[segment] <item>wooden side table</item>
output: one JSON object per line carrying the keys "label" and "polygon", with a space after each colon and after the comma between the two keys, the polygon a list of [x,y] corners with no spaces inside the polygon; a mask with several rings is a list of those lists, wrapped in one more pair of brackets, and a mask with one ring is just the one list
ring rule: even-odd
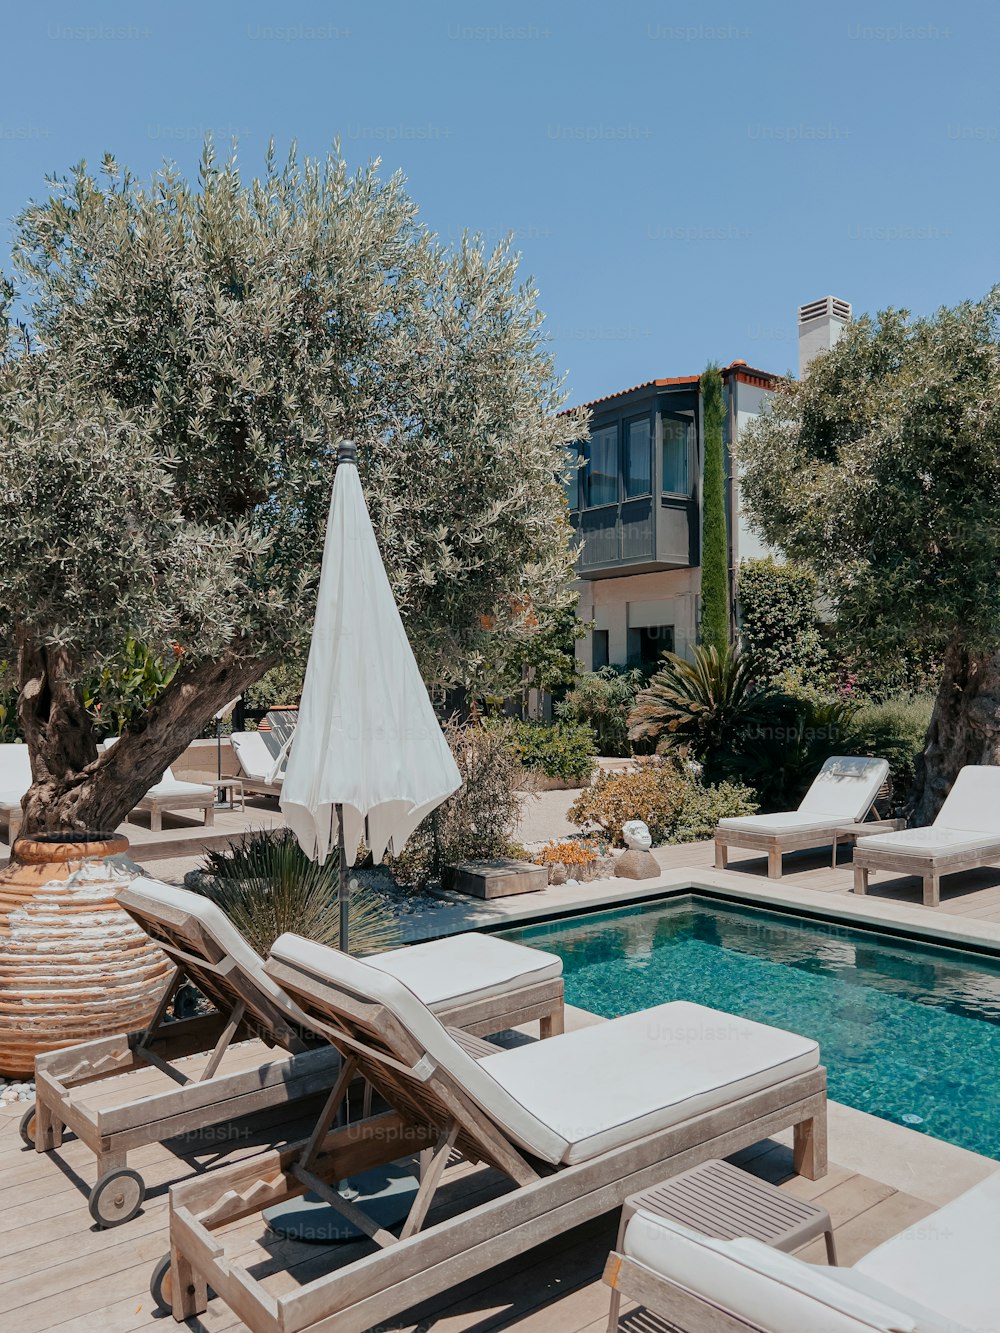
{"label": "wooden side table", "polygon": [[213,785],[217,791],[217,800],[220,805],[224,803],[225,798],[224,793],[229,793],[229,808],[235,810],[237,806],[235,801],[239,800],[239,809],[245,812],[245,796],[242,778],[225,777],[220,779],[213,780]]}
{"label": "wooden side table", "polygon": [[[623,1205],[616,1249],[618,1256],[623,1253],[624,1237],[629,1220],[639,1209],[680,1224],[718,1241],[748,1237],[788,1253],[824,1234],[829,1264],[836,1265],[836,1251],[830,1214],[813,1202],[802,1200],[719,1159],[709,1160],[648,1190],[628,1197]],[[613,1284],[608,1330],[617,1330],[622,1292]]]}
{"label": "wooden side table", "polygon": [[906,821],[901,818],[892,818],[869,821],[860,823],[856,822],[840,826],[834,830],[832,842],[832,868],[836,868],[838,846],[841,841],[852,841],[856,843],[858,838],[886,832],[893,832],[905,828]]}

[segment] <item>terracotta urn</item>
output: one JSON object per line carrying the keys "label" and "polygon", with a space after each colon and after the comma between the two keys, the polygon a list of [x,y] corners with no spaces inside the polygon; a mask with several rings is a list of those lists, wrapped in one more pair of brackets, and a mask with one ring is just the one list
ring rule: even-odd
{"label": "terracotta urn", "polygon": [[117,903],[117,891],[135,877],[139,870],[122,855],[128,850],[127,838],[104,834],[48,835],[17,839],[9,864],[0,871],[0,1076],[31,1076],[36,1054],[148,1025],[172,970],[171,962]]}

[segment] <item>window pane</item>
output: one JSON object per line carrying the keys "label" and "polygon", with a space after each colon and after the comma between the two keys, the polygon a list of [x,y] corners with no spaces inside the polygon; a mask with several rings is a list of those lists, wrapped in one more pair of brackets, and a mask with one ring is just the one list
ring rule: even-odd
{"label": "window pane", "polygon": [[662,419],[663,441],[662,446],[663,460],[663,493],[690,496],[689,460],[690,450],[690,439],[693,427],[691,422],[681,418],[664,415]]}
{"label": "window pane", "polygon": [[618,468],[617,426],[610,426],[594,432],[591,437],[589,448],[588,487],[588,503],[592,506],[617,502],[619,497]]}
{"label": "window pane", "polygon": [[637,496],[650,494],[652,489],[652,457],[650,423],[648,418],[644,420],[629,422],[627,428],[626,465],[626,496]]}
{"label": "window pane", "polygon": [[580,486],[579,445],[573,444],[567,448],[567,464],[563,479],[565,493],[568,505],[571,510],[577,510],[580,506]]}

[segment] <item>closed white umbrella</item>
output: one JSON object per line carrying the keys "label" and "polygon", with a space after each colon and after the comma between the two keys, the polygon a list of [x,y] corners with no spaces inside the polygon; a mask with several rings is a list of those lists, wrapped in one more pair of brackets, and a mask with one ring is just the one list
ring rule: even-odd
{"label": "closed white umbrella", "polygon": [[422,819],[462,784],[459,771],[437,720],[405,632],[380,555],[357,471],[355,445],[346,441],[338,448],[337,467],[325,542],[316,614],[298,720],[280,796],[280,808],[306,854],[322,863],[335,842],[340,848],[341,948],[347,949],[348,872],[364,839],[377,862],[388,848],[397,854]]}

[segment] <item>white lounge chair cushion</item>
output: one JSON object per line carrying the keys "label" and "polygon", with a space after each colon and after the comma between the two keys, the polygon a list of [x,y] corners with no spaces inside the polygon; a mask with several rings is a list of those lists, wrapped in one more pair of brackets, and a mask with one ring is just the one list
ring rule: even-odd
{"label": "white lounge chair cushion", "polygon": [[[719,827],[723,829],[759,833],[778,836],[788,834],[815,831],[819,834],[832,835],[832,831],[837,825],[837,821],[831,822],[830,816],[818,817],[813,814],[796,811],[723,818],[719,822]],[[853,822],[843,819],[840,823]]]}
{"label": "white lounge chair cushion", "polygon": [[965,766],[959,773],[933,824],[948,829],[973,831],[976,835],[993,833],[1000,841],[1000,766]]}
{"label": "white lounge chair cushion", "polygon": [[818,1066],[819,1046],[810,1039],[697,1004],[675,1001],[541,1042],[504,1051],[480,1061],[479,1066],[527,1110],[560,1136],[564,1144],[560,1161],[569,1164],[585,1161],[610,1149],[724,1105]]}
{"label": "white lounge chair cushion", "polygon": [[146,797],[155,797],[161,802],[178,797],[203,797],[209,802],[214,802],[216,788],[212,786],[175,779],[168,769],[163,779],[146,792]]}
{"label": "white lounge chair cushion", "polygon": [[638,1264],[772,1333],[954,1333],[968,1333],[875,1283],[854,1284],[840,1269],[815,1266],[750,1239],[723,1241],[709,1238],[680,1224],[640,1209],[629,1221],[623,1241],[623,1253]]}
{"label": "white lounge chair cushion", "polygon": [[935,824],[931,826],[894,831],[867,836],[857,840],[857,847],[862,850],[895,851],[916,856],[925,856],[929,859],[936,855],[950,854],[990,847],[1000,847],[1000,832],[981,832],[977,834],[970,831],[950,828]]}
{"label": "white lounge chair cushion", "polygon": [[835,756],[826,761],[801,802],[798,812],[818,816],[829,816],[832,822],[856,822],[862,820],[871,808],[879,789],[890,773],[887,760],[853,756]]}
{"label": "white lounge chair cushion", "polygon": [[[272,754],[260,732],[248,732],[232,733],[231,738],[232,747],[243,773],[252,780],[270,784],[277,756]],[[274,785],[280,785],[285,775],[284,763],[273,779]]]}
{"label": "white lounge chair cushion", "polygon": [[[562,961],[558,956],[487,936],[464,934],[375,955],[366,960],[403,978],[426,1005],[450,1008],[469,1000],[506,993],[533,982],[561,975]],[[203,895],[140,876],[119,893],[119,901],[151,919],[171,923],[163,909],[183,912],[195,918],[254,986],[270,998],[296,1026],[308,1026],[308,1019],[266,972],[263,961],[218,905]]]}
{"label": "white lounge chair cushion", "polygon": [[22,798],[31,786],[32,778],[29,752],[27,745],[18,743],[0,743],[0,804],[12,806],[19,805]]}
{"label": "white lounge chair cushion", "polygon": [[811,1068],[818,1064],[818,1046],[806,1039],[686,1002],[676,1002],[475,1061],[459,1047],[435,1016],[404,984],[380,968],[287,933],[275,942],[271,955],[308,976],[343,987],[358,997],[382,1005],[398,1019],[434,1064],[439,1065],[522,1147],[551,1163],[580,1161]]}
{"label": "white lounge chair cushion", "polygon": [[396,977],[430,1007],[450,1007],[474,1000],[501,995],[528,985],[558,978],[562,973],[562,959],[556,955],[478,933],[466,933],[367,956],[365,961]]}
{"label": "white lounge chair cushion", "polygon": [[996,1172],[933,1214],[868,1253],[855,1266],[855,1272],[907,1293],[915,1301],[974,1330],[1000,1330],[1000,1172]]}
{"label": "white lounge chair cushion", "polygon": [[[182,797],[203,796],[208,800],[214,801],[216,788],[207,784],[194,783],[183,780],[176,779],[170,766],[167,766],[158,782],[146,792],[146,797],[155,797],[161,804],[172,797]],[[105,750],[110,749],[117,744],[118,737],[105,738],[102,745]]]}
{"label": "white lounge chair cushion", "polygon": [[[127,909],[134,908],[139,915],[169,926],[173,924],[171,913],[182,912],[195,918],[224,954],[230,958],[248,982],[259,990],[293,1026],[309,1028],[308,1020],[285,992],[266,973],[262,960],[221,908],[205,896],[146,877],[138,877],[118,892],[118,902]],[[185,952],[194,952],[191,946],[185,945]]]}

